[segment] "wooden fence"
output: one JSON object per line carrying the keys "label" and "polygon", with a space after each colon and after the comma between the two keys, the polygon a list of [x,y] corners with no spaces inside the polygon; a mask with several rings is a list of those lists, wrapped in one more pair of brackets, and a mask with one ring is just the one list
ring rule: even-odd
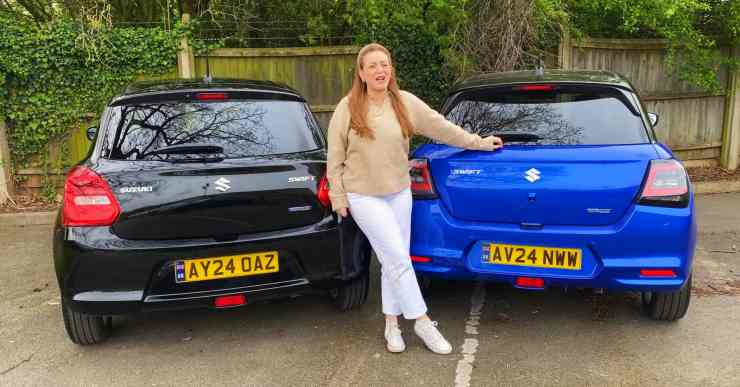
{"label": "wooden fence", "polygon": [[[737,167],[738,143],[740,124],[732,125],[732,121],[740,121],[740,104],[735,96],[737,74],[729,74],[725,69],[719,74],[720,82],[726,88],[720,93],[708,93],[679,79],[675,71],[669,69],[665,61],[668,41],[655,39],[586,39],[575,41],[566,36],[561,43],[559,54],[561,67],[567,69],[604,70],[620,73],[629,79],[636,88],[648,110],[659,114],[661,123],[655,128],[658,138],[672,148],[680,159],[687,160],[723,160],[722,165],[733,169]],[[274,80],[293,87],[306,97],[323,126],[327,124],[336,103],[350,87],[357,47],[323,47],[317,48],[265,49],[217,49],[208,58],[213,76]],[[195,56],[193,66],[186,63],[181,66],[194,68],[195,76],[204,76],[207,58]]]}
{"label": "wooden fence", "polygon": [[36,162],[34,166],[19,169],[14,172],[17,182],[16,192],[20,194],[30,194],[37,195],[41,193],[46,185],[51,185],[57,188],[61,188],[67,167],[75,164],[86,157],[92,144],[87,137],[87,128],[98,123],[93,122],[94,114],[90,114],[85,118],[85,122],[71,129],[67,134],[57,141],[51,142],[48,147],[45,159],[46,165]]}
{"label": "wooden fence", "polygon": [[352,79],[358,47],[350,46],[337,46],[333,47],[258,49],[216,49],[207,56],[194,56],[195,77],[204,77],[208,61],[211,74],[214,78],[240,78],[266,80],[287,84],[295,89],[305,97],[322,126],[326,127],[336,104],[347,92],[351,86]]}
{"label": "wooden fence", "polygon": [[730,112],[735,110],[734,97],[734,74],[728,74],[728,70],[723,70],[718,74],[723,90],[719,93],[708,93],[679,79],[675,71],[670,70],[665,62],[667,41],[655,39],[624,40],[620,39],[585,39],[578,41],[573,41],[566,36],[561,43],[560,50],[561,68],[571,70],[604,70],[616,72],[626,77],[637,90],[647,110],[658,114],[661,120],[655,129],[659,140],[667,144],[682,160],[694,160],[703,159],[718,160],[724,151],[727,153],[734,148],[734,163],[728,153],[724,159],[723,165],[733,168],[737,166],[737,144],[724,140],[739,129],[733,126],[727,117]]}
{"label": "wooden fence", "polygon": [[[638,91],[648,110],[660,114],[660,122],[656,128],[659,139],[669,145],[682,160],[713,160],[730,169],[737,168],[740,149],[740,93],[736,92],[740,84],[740,75],[723,71],[719,74],[724,90],[716,94],[707,93],[680,80],[665,62],[667,42],[663,40],[642,39],[638,40],[586,39],[575,41],[566,36],[562,39],[558,54],[560,67],[567,69],[605,70],[620,73],[629,79]],[[194,55],[184,40],[178,59],[178,73],[180,77],[204,77],[207,62],[212,76],[222,78],[242,78],[268,80],[286,84],[294,88],[306,98],[322,126],[326,127],[336,104],[350,88],[358,47],[350,46],[304,48],[254,49],[216,49],[206,57]],[[74,128],[65,140],[72,164],[84,157],[90,145],[84,134],[84,127]],[[39,192],[44,180],[44,172],[38,168],[28,168],[16,172],[21,178],[20,191]],[[56,180],[63,171],[51,170]],[[60,147],[55,145],[50,147],[52,153]]]}
{"label": "wooden fence", "polygon": [[[326,127],[336,104],[349,89],[351,84],[358,47],[346,46],[304,48],[250,49],[215,49],[206,56],[193,55],[185,42],[184,49],[178,57],[178,70],[156,79],[178,76],[202,78],[206,72],[207,63],[213,78],[235,78],[267,80],[285,84],[295,89],[309,101],[310,107],[322,126]],[[45,185],[52,184],[58,187],[61,183],[64,171],[63,164],[73,164],[85,157],[91,145],[85,134],[90,123],[73,128],[59,142],[50,144],[47,159],[51,168],[47,171],[40,167],[23,168],[15,172],[19,181],[17,192],[23,194],[39,194]],[[69,157],[62,157],[65,152]]]}

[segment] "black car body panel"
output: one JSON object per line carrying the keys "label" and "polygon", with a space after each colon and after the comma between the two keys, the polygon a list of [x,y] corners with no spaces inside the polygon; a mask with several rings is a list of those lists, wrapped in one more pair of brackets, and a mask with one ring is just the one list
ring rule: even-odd
{"label": "black car body panel", "polygon": [[[54,263],[64,305],[77,312],[96,315],[108,315],[154,310],[213,306],[214,297],[233,294],[245,294],[248,302],[302,292],[312,288],[333,289],[368,273],[369,244],[350,217],[341,220],[318,199],[318,190],[326,168],[325,139],[302,97],[287,87],[268,82],[217,80],[209,83],[191,81],[137,83],[112,101],[102,118],[96,141],[87,159],[79,163],[105,180],[119,205],[121,212],[112,224],[103,226],[65,226],[61,209],[54,230]],[[161,103],[170,106],[194,100],[199,93],[221,93],[230,101],[282,101],[291,104],[292,114],[305,115],[308,146],[290,153],[226,155],[223,159],[186,161],[158,157],[134,158],[119,149],[130,128],[122,129],[116,120],[114,109],[121,106],[150,106]],[[256,253],[276,250],[280,270],[275,273],[184,283],[175,280],[175,261]],[[266,125],[258,130],[288,130]],[[139,120],[136,129],[146,128],[145,120]],[[227,137],[223,143],[225,149],[232,144]]]}
{"label": "black car body panel", "polygon": [[[102,168],[102,174],[116,194],[122,209],[122,214],[113,227],[113,233],[125,239],[162,239],[211,237],[223,240],[233,239],[238,235],[271,231],[308,225],[319,221],[329,212],[321,206],[316,196],[316,187],[325,170],[325,152],[321,150],[307,154],[300,160],[281,158],[242,160],[227,160],[212,164],[184,164],[166,165],[145,162],[135,173],[123,166],[112,166],[113,171],[107,172]],[[228,184],[228,191],[218,193],[216,183],[221,179]]]}
{"label": "black car body panel", "polygon": [[[353,250],[363,250],[363,239],[353,222],[344,220],[339,226],[333,216],[328,216],[315,224],[298,228],[243,236],[228,242],[218,241],[211,238],[169,241],[141,241],[120,239],[107,227],[56,227],[54,241],[55,265],[62,295],[72,308],[81,312],[99,314],[117,314],[165,308],[170,309],[177,307],[176,301],[187,301],[181,306],[210,306],[214,296],[245,292],[248,300],[270,297],[273,290],[281,295],[305,290],[308,284],[321,288],[332,288],[345,281],[349,281],[365,272],[369,263]],[[272,274],[179,284],[175,281],[174,261],[181,259],[223,256],[273,250],[279,251],[280,272]]]}

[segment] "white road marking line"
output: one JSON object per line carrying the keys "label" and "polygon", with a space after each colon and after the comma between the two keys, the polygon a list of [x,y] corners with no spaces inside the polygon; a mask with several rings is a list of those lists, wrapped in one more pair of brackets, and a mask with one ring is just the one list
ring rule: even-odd
{"label": "white road marking line", "polygon": [[[455,378],[455,387],[469,387],[472,374],[475,355],[479,347],[479,343],[477,339],[472,337],[466,337],[461,349],[462,358],[458,361]],[[465,331],[466,335],[478,335],[478,328],[485,301],[486,291],[484,282],[476,282],[471,298],[471,307],[469,316],[466,322]]]}

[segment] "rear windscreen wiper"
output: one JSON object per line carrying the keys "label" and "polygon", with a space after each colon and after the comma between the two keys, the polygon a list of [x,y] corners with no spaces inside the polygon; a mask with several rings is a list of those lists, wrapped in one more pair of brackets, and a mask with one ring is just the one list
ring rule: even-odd
{"label": "rear windscreen wiper", "polygon": [[223,153],[224,150],[223,147],[217,145],[201,144],[183,144],[179,145],[174,145],[160,148],[148,153],[148,155],[171,154],[218,154]]}
{"label": "rear windscreen wiper", "polygon": [[499,137],[505,142],[533,142],[538,141],[543,138],[535,134],[527,133],[500,133],[494,135]]}

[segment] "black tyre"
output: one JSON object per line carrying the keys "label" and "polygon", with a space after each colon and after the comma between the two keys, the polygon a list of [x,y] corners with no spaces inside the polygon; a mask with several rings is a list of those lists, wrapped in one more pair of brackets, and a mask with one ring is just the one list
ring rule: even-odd
{"label": "black tyre", "polygon": [[351,281],[333,290],[332,293],[336,307],[342,311],[347,311],[363,305],[367,299],[369,287],[369,272],[365,272],[365,273]]}
{"label": "black tyre", "polygon": [[681,289],[673,292],[642,292],[642,303],[645,310],[652,319],[663,321],[674,321],[684,317],[689,307],[691,297],[692,281],[692,276],[691,275]]}
{"label": "black tyre", "polygon": [[71,309],[62,302],[62,311],[65,328],[68,335],[72,342],[79,345],[91,345],[104,342],[110,335],[112,323],[112,318],[87,314],[76,312]]}

